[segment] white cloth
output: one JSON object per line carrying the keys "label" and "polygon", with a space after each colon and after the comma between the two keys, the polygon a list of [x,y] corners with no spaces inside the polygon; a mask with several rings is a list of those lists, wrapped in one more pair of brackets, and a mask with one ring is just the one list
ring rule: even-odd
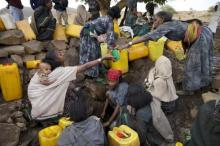
{"label": "white cloth", "polygon": [[169,122],[161,108],[161,102],[155,98],[153,98],[153,100],[150,105],[151,105],[152,113],[152,119],[154,127],[155,127],[162,137],[164,137],[165,140],[172,142],[174,139],[174,135],[171,127]]}
{"label": "white cloth", "polygon": [[148,77],[146,81],[147,81],[148,90],[152,95],[154,97],[158,98],[158,100],[165,102],[170,102],[175,100],[179,97],[176,94],[176,90],[173,82],[172,73],[172,66],[170,61],[167,57],[163,56],[162,56],[157,59],[157,60],[154,68],[150,70]]}
{"label": "white cloth", "polygon": [[77,67],[59,67],[52,71],[49,75],[49,81],[54,83],[47,86],[41,84],[38,78],[38,74],[36,73],[31,80],[28,87],[28,97],[32,105],[32,109],[31,114],[33,119],[38,119],[40,120],[49,118],[54,117],[61,113],[63,113],[65,97],[66,97],[66,93],[69,85],[69,82],[76,79]]}
{"label": "white cloth", "polygon": [[132,38],[133,38],[134,34],[132,28],[128,26],[122,26],[121,28],[120,26],[120,31],[123,32],[129,32],[130,33]]}

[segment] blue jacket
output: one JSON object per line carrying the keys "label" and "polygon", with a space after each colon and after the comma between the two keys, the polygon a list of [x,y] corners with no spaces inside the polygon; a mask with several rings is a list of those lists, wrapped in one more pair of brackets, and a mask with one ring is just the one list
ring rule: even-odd
{"label": "blue jacket", "polygon": [[41,5],[42,5],[42,0],[30,0],[30,4],[32,8],[32,9],[36,9],[37,8]]}

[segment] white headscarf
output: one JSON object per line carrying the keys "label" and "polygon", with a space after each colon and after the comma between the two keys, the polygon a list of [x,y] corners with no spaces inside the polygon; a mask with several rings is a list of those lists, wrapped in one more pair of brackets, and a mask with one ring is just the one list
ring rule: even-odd
{"label": "white headscarf", "polygon": [[153,96],[159,100],[165,102],[170,102],[175,100],[179,97],[176,94],[176,90],[173,82],[172,73],[172,66],[170,61],[167,57],[163,56],[162,56],[157,59],[157,60],[154,68],[150,70],[148,77],[148,83],[147,83],[149,87],[149,92],[151,92],[152,96]]}

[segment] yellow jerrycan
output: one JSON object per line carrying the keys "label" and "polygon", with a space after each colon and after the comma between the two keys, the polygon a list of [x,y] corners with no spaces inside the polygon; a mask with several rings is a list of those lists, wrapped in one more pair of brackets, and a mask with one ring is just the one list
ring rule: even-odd
{"label": "yellow jerrycan", "polygon": [[64,129],[68,126],[69,126],[74,122],[70,121],[70,118],[66,117],[61,117],[63,118],[59,119],[59,126],[63,129]]}
{"label": "yellow jerrycan", "polygon": [[38,135],[39,135],[39,138],[40,146],[58,146],[58,143],[57,143],[62,132],[62,128],[60,126],[56,125],[52,126],[51,126],[41,130]]}
{"label": "yellow jerrycan", "polygon": [[167,40],[166,45],[167,48],[174,53],[177,59],[180,60],[180,61],[185,59],[186,58],[186,54],[184,53],[183,44],[182,46],[182,41],[179,41]]}
{"label": "yellow jerrycan", "polygon": [[163,37],[161,38],[157,41],[150,41],[148,42],[149,54],[149,59],[153,61],[156,61],[159,57],[163,55],[164,45],[167,39],[166,37]]}
{"label": "yellow jerrycan", "polygon": [[66,28],[66,35],[73,37],[80,38],[80,33],[83,27],[84,26],[72,24],[69,24]]}
{"label": "yellow jerrycan", "polygon": [[114,32],[119,35],[117,36],[120,37],[120,31],[118,23],[118,20],[116,19],[115,18],[113,22],[114,24]]}
{"label": "yellow jerrycan", "polygon": [[[101,56],[103,57],[109,53],[108,47],[107,43],[102,43],[100,44],[101,52]],[[107,61],[102,62],[107,66],[109,66],[109,62]]]}
{"label": "yellow jerrycan", "polygon": [[17,28],[23,32],[24,36],[26,41],[35,40],[36,40],[36,36],[29,23],[28,24],[28,20],[23,20],[21,21],[17,21],[16,24]]}
{"label": "yellow jerrycan", "polygon": [[41,60],[32,60],[30,61],[26,61],[25,64],[27,69],[34,69],[38,68],[38,66],[41,62]]}
{"label": "yellow jerrycan", "polygon": [[53,37],[55,41],[56,40],[65,40],[63,41],[67,42],[67,37],[66,36],[65,29],[62,25],[58,24],[56,24],[56,26]]}
{"label": "yellow jerrycan", "polygon": [[131,61],[142,58],[148,56],[148,47],[144,44],[136,46],[131,46],[129,49],[128,47],[129,61]]}
{"label": "yellow jerrycan", "polygon": [[10,101],[15,100],[22,98],[22,88],[20,76],[19,70],[17,64],[13,63],[14,64],[4,65],[0,65],[0,80],[1,88],[3,95],[3,96],[6,101]]}
{"label": "yellow jerrycan", "polygon": [[109,146],[140,146],[140,143],[138,135],[136,132],[127,126],[126,125],[122,125],[119,127],[114,127],[113,130],[108,132],[108,134]]}
{"label": "yellow jerrycan", "polygon": [[1,18],[0,19],[0,31],[5,31],[6,29],[3,22]]}
{"label": "yellow jerrycan", "polygon": [[121,70],[123,74],[128,72],[129,68],[128,59],[128,50],[126,49],[122,49],[124,50],[119,50],[120,58],[119,60],[115,61],[110,61],[110,68],[118,70]]}

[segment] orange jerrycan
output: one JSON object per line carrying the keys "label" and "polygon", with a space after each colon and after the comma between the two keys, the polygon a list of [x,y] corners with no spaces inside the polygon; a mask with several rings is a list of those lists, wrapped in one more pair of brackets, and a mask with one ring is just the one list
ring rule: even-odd
{"label": "orange jerrycan", "polygon": [[119,127],[114,127],[113,130],[108,132],[108,134],[109,146],[140,146],[140,143],[138,135],[136,132],[127,126],[126,125],[122,125]]}
{"label": "orange jerrycan", "polygon": [[163,37],[161,38],[157,41],[149,41],[148,44],[149,52],[149,56],[150,60],[155,61],[161,56],[163,55],[164,45],[167,39],[166,37]]}
{"label": "orange jerrycan", "polygon": [[119,50],[120,58],[119,60],[115,61],[110,61],[110,66],[112,69],[121,70],[123,74],[128,72],[129,68],[128,59],[128,53],[127,49],[122,49],[124,50]]}
{"label": "orange jerrycan", "polygon": [[65,29],[62,25],[58,24],[56,24],[56,26],[53,37],[55,41],[56,40],[63,40],[67,42],[67,38],[65,33]]}
{"label": "orange jerrycan", "polygon": [[40,146],[58,146],[58,143],[57,143],[62,131],[62,128],[60,126],[56,125],[52,126],[51,126],[41,130],[39,133],[39,138]]}
{"label": "orange jerrycan", "polygon": [[0,31],[5,31],[6,29],[3,22],[1,18],[0,19]]}
{"label": "orange jerrycan", "polygon": [[19,99],[22,97],[22,89],[20,75],[19,70],[17,64],[13,63],[14,64],[6,65],[0,65],[0,80],[1,88],[3,95],[3,96],[6,101],[10,101],[14,100]]}
{"label": "orange jerrycan", "polygon": [[74,122],[70,121],[70,118],[64,117],[60,119],[59,120],[59,126],[63,129],[64,129],[68,126],[69,126]]}
{"label": "orange jerrycan", "polygon": [[35,40],[36,40],[36,36],[29,23],[28,24],[28,20],[23,20],[21,21],[17,21],[16,24],[17,28],[23,32],[24,36],[26,41]]}
{"label": "orange jerrycan", "polygon": [[66,28],[66,35],[73,37],[80,38],[80,33],[83,27],[84,26],[72,24],[69,24]]}

